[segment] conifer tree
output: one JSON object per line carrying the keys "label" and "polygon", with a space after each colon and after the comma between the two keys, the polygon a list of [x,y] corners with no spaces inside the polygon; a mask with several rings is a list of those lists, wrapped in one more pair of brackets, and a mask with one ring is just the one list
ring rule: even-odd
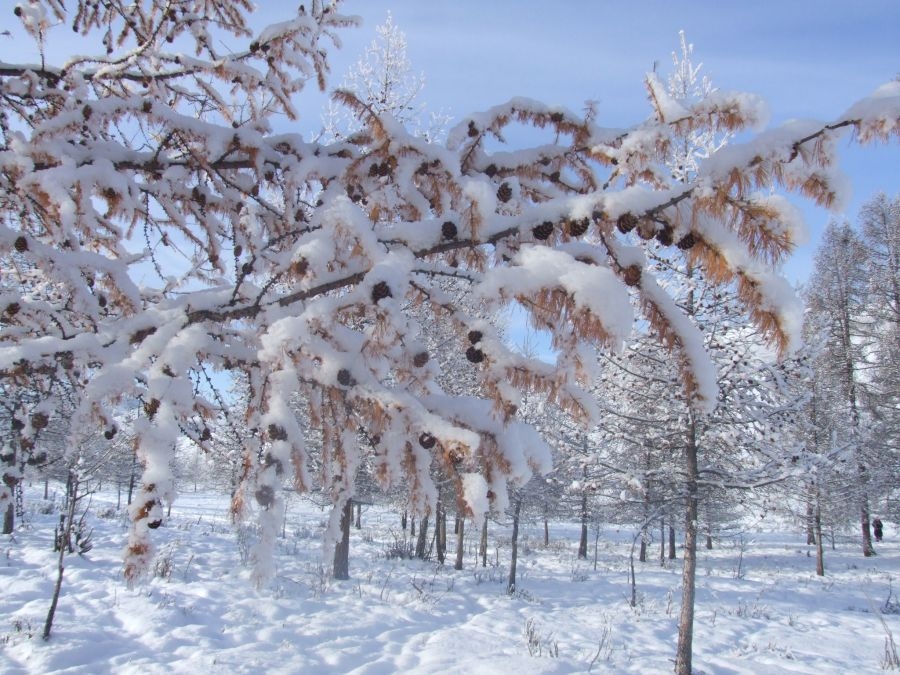
{"label": "conifer tree", "polygon": [[871,318],[868,312],[869,273],[866,250],[859,236],[848,223],[831,222],[824,232],[821,246],[816,254],[814,270],[807,289],[807,303],[822,332],[823,343],[815,357],[815,375],[824,390],[823,402],[832,420],[833,441],[841,451],[852,487],[850,498],[856,505],[861,531],[862,551],[865,556],[875,555],[871,537],[870,514],[870,476],[872,472],[870,394],[865,372],[868,368],[866,355],[870,348]]}
{"label": "conifer tree", "polygon": [[[515,415],[522,390],[538,391],[586,424],[595,419],[586,376],[598,350],[619,347],[631,331],[634,297],[641,315],[678,363],[679,386],[700,410],[709,410],[717,400],[716,376],[699,332],[658,282],[643,253],[623,235],[633,230],[690,259],[713,283],[733,283],[749,317],[778,351],[789,350],[799,333],[785,287],[771,267],[790,252],[796,233],[781,203],[766,196],[772,186],[795,190],[826,206],[836,197],[834,143],[849,130],[862,142],[900,133],[900,83],[889,83],[830,123],[793,123],[725,147],[688,182],[674,181],[663,165],[672,143],[690,129],[750,130],[762,120],[762,103],[754,96],[716,92],[687,107],[674,101],[655,74],[646,78],[653,116],[625,130],[603,128],[597,119],[521,97],[464,117],[440,146],[429,143],[347,91],[335,95],[361,118],[366,134],[334,143],[311,142],[274,124],[297,118],[302,90],[310,80],[324,88],[335,32],[356,22],[338,4],[313,0],[285,21],[255,31],[248,0],[153,0],[135,5],[35,0],[15,5],[16,31],[31,38],[43,57],[35,64],[0,57],[0,264],[3,280],[0,373],[9,392],[44,391],[48,377],[69,382],[77,408],[70,421],[74,439],[109,428],[118,402],[136,399],[143,411],[134,428],[142,476],[132,510],[124,574],[138,579],[153,557],[152,531],[175,493],[170,461],[181,436],[207,447],[220,417],[203,369],[247,381],[241,473],[233,511],[256,510],[262,530],[256,578],[262,584],[274,573],[271,555],[283,515],[282,484],[310,489],[306,440],[288,403],[297,394],[310,402],[310,420],[322,435],[324,491],[336,505],[346,502],[356,470],[368,455],[384,485],[407,484],[413,503],[435,504],[431,463],[441,465],[470,517],[507,508],[508,488],[549,469],[549,446]],[[439,279],[464,279],[490,308],[516,302],[552,337],[558,360],[551,365],[515,353],[489,323],[476,322],[441,290]],[[479,396],[453,396],[438,386],[438,364],[420,344],[421,324],[408,307],[423,306],[479,383]],[[64,28],[103,45],[98,53],[51,62],[42,47]],[[495,149],[511,123],[530,125],[546,135],[532,147]],[[28,269],[38,272],[44,294],[26,294]],[[0,505],[5,508],[12,493],[3,486]],[[360,444],[360,427],[375,444]]]}

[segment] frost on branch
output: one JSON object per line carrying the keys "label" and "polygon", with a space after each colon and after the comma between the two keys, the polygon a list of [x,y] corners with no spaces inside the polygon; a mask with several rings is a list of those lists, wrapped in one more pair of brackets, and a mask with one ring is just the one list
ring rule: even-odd
{"label": "frost on branch", "polygon": [[[522,97],[462,119],[444,144],[431,143],[347,90],[336,95],[358,115],[362,132],[327,145],[273,127],[275,120],[297,118],[303,86],[312,78],[322,87],[336,30],[354,23],[336,3],[312,2],[284,22],[253,33],[246,1],[190,0],[173,5],[157,0],[125,12],[113,3],[29,2],[18,20],[39,46],[68,25],[103,49],[56,64],[15,64],[7,54],[0,58],[0,369],[8,397],[22,402],[18,420],[65,398],[77,407],[71,418],[73,439],[111,431],[117,407],[136,409],[135,446],[144,471],[128,544],[126,573],[133,581],[152,556],[152,532],[173,492],[169,463],[184,436],[209,452],[224,419],[240,440],[243,455],[233,509],[260,513],[257,581],[266,579],[285,484],[304,490],[318,484],[338,507],[353,496],[356,470],[369,465],[382,486],[403,486],[420,513],[436,506],[436,475],[456,487],[461,510],[474,515],[505,505],[507,488],[549,468],[547,443],[516,417],[524,393],[542,395],[585,423],[595,418],[597,408],[583,387],[590,384],[596,350],[618,348],[631,332],[634,304],[680,365],[685,393],[700,407],[712,403],[715,377],[692,324],[648,271],[643,247],[655,239],[662,255],[687,253],[715,283],[735,282],[751,316],[781,350],[791,347],[796,321],[794,306],[775,273],[802,233],[798,220],[770,188],[795,189],[826,205],[841,197],[833,150],[842,130],[856,130],[861,139],[897,134],[897,87],[885,87],[832,124],[804,123],[773,129],[700,160],[690,180],[675,180],[665,165],[685,131],[721,133],[758,125],[762,110],[753,96],[715,92],[677,109],[651,77],[649,119],[624,130]],[[507,347],[500,330],[446,290],[451,281],[492,307],[520,303],[535,325],[550,332],[558,355],[555,365],[523,356]],[[510,125],[531,125],[545,136],[531,147],[505,145]],[[28,454],[30,428],[23,425],[19,447]],[[450,382],[472,382],[466,390],[450,393]],[[232,382],[241,393],[230,400],[223,390]]]}

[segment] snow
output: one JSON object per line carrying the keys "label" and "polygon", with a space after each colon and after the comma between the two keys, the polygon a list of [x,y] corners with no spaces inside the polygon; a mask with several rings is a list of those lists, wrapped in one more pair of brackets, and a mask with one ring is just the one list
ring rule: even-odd
{"label": "snow", "polygon": [[499,298],[520,297],[533,297],[543,289],[558,288],[570,295],[575,307],[590,312],[602,322],[605,330],[610,336],[610,342],[618,349],[631,332],[633,313],[625,286],[608,267],[582,263],[566,252],[541,246],[524,246],[521,252],[513,259],[513,266],[504,268],[497,267],[488,271],[478,289],[478,296],[486,300]]}
{"label": "snow", "polygon": [[[228,519],[228,498],[214,493],[185,493],[156,535],[160,542],[149,579],[128,590],[122,582],[119,546],[124,515],[115,509],[116,493],[94,494],[88,522],[94,529],[94,548],[84,556],[68,555],[60,603],[49,643],[40,639],[56,571],[50,536],[61,498],[58,485],[46,503],[37,487],[26,489],[29,526],[4,539],[0,576],[0,672],[18,675],[58,673],[115,673],[119,674],[339,672],[372,675],[383,673],[666,673],[672,670],[680,597],[680,557],[661,568],[653,545],[648,563],[636,562],[637,604],[629,607],[628,558],[635,532],[626,526],[601,526],[595,567],[592,531],[588,561],[576,559],[578,526],[551,521],[549,547],[542,546],[542,524],[525,518],[521,531],[516,595],[506,596],[510,523],[490,522],[488,565],[482,568],[474,553],[481,528],[469,525],[463,571],[425,561],[389,559],[384,554],[401,534],[398,513],[381,506],[366,506],[360,530],[351,530],[350,582],[333,582],[321,568],[321,536],[328,516],[309,500],[286,493],[286,520],[274,539],[276,576],[270,585],[255,591],[245,561],[252,553],[257,530],[245,524],[235,532]],[[791,673],[880,673],[885,641],[881,618],[896,636],[900,630],[896,597],[888,604],[892,581],[900,574],[900,543],[890,540],[897,525],[886,522],[887,541],[878,546],[878,557],[863,559],[855,537],[837,536],[837,550],[826,549],[827,577],[815,577],[815,554],[800,531],[770,518],[745,526],[744,534],[699,551],[694,667],[697,672],[748,675]],[[530,655],[524,632],[529,619],[540,654]]]}

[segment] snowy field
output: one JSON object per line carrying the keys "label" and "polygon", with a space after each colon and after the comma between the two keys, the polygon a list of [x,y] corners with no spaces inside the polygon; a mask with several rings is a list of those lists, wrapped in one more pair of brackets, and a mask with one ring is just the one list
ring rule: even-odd
{"label": "snowy field", "polygon": [[[631,608],[627,569],[633,531],[601,528],[594,570],[593,532],[589,560],[577,560],[577,526],[551,524],[551,546],[542,546],[542,525],[529,523],[520,549],[518,594],[504,594],[509,560],[509,527],[492,523],[488,567],[475,564],[478,532],[470,525],[464,571],[423,561],[389,559],[386,554],[399,534],[399,517],[380,506],[363,509],[362,528],[351,533],[351,581],[332,582],[319,565],[325,513],[310,502],[293,496],[278,554],[278,577],[268,589],[257,592],[251,587],[246,559],[253,532],[249,526],[236,531],[229,525],[224,497],[211,494],[184,494],[155,538],[159,546],[152,575],[131,591],[121,578],[121,553],[126,537],[125,515],[115,512],[115,495],[94,495],[89,518],[95,547],[85,556],[68,556],[64,585],[50,642],[40,639],[57,570],[50,539],[57,516],[35,488],[26,501],[28,527],[3,538],[0,571],[0,671],[4,673],[128,673],[144,675],[182,673],[352,673],[372,675],[395,673],[665,673],[672,672],[680,596],[680,561],[663,568],[657,560],[637,565],[638,602]],[[826,551],[827,577],[816,578],[814,552],[797,531],[752,531],[699,553],[694,667],[696,673],[882,673],[887,625],[900,643],[900,603],[894,593],[900,592],[900,549],[894,524],[886,523],[887,542],[878,546],[879,556],[864,560],[855,541],[838,538],[837,551]],[[448,532],[448,548],[455,551],[455,536]]]}

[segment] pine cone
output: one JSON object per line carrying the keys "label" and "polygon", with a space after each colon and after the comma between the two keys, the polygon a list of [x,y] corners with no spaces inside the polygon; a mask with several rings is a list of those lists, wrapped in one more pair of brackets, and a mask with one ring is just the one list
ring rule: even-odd
{"label": "pine cone", "polygon": [[13,316],[20,311],[21,307],[18,302],[12,302],[6,307],[5,312],[8,316]]}
{"label": "pine cone", "polygon": [[441,230],[442,234],[442,238],[447,240],[454,239],[457,237],[458,232],[456,224],[448,220],[443,223]]}
{"label": "pine cone", "polygon": [[117,432],[117,431],[116,427],[111,427],[104,432],[104,436],[106,440],[112,440],[115,436]]}
{"label": "pine cone", "polygon": [[49,422],[49,418],[44,412],[39,412],[32,415],[31,424],[32,428],[36,430],[40,430],[46,428]]}
{"label": "pine cone", "polygon": [[268,435],[271,441],[283,441],[287,440],[287,431],[281,426],[273,423],[268,425]]}
{"label": "pine cone", "polygon": [[371,293],[372,302],[377,304],[377,302],[384,298],[393,296],[392,295],[391,289],[385,281],[380,281],[373,286]]}
{"label": "pine cone", "polygon": [[585,234],[588,229],[590,221],[586,218],[575,220],[567,220],[567,229],[570,236],[579,237]]}
{"label": "pine cone", "polygon": [[466,357],[470,362],[475,363],[481,363],[484,359],[484,353],[479,349],[471,345],[466,352]]}
{"label": "pine cone", "polygon": [[638,222],[636,217],[629,212],[621,215],[617,220],[617,227],[622,234],[626,234],[635,228]]}
{"label": "pine cone", "polygon": [[637,230],[638,234],[641,239],[647,241],[653,239],[656,233],[656,223],[648,219],[644,219],[640,221]]}
{"label": "pine cone", "polygon": [[545,221],[539,225],[532,228],[532,232],[535,239],[544,241],[549,238],[553,232],[554,224],[550,221]]}
{"label": "pine cone", "polygon": [[260,506],[267,507],[271,506],[274,502],[275,496],[273,488],[268,485],[261,485],[255,492],[255,496],[256,500]]}
{"label": "pine cone", "polygon": [[152,419],[155,415],[159,408],[160,402],[157,398],[153,398],[144,405],[144,410],[148,417],[148,418]]}
{"label": "pine cone", "polygon": [[497,191],[497,197],[502,203],[506,203],[512,198],[513,194],[512,188],[510,186],[507,182],[503,182],[500,186]]}
{"label": "pine cone", "polygon": [[641,268],[637,265],[632,265],[624,269],[623,274],[623,278],[626,285],[633,287],[639,285],[642,273]]}
{"label": "pine cone", "polygon": [[485,168],[484,173],[489,177],[495,176],[498,172],[498,167],[492,163]]}
{"label": "pine cone", "polygon": [[425,432],[420,435],[418,440],[419,444],[425,449],[429,449],[434,447],[436,443],[436,438],[429,433]]}
{"label": "pine cone", "polygon": [[696,240],[692,232],[688,232],[687,234],[678,241],[676,245],[678,249],[685,250],[689,250],[696,244]]}
{"label": "pine cone", "polygon": [[481,341],[483,337],[483,333],[477,330],[469,331],[467,337],[470,343],[473,345]]}
{"label": "pine cone", "polygon": [[667,224],[660,230],[656,234],[656,238],[658,242],[664,246],[671,246],[674,240],[673,237],[673,230],[671,226]]}
{"label": "pine cone", "polygon": [[14,243],[14,247],[17,252],[22,253],[26,252],[29,248],[27,239],[23,236],[19,236]]}
{"label": "pine cone", "polygon": [[416,354],[413,358],[413,362],[414,366],[420,368],[426,365],[430,359],[429,355],[427,351],[423,351]]}
{"label": "pine cone", "polygon": [[350,374],[349,370],[343,368],[338,371],[337,380],[340,385],[348,387],[354,385],[355,381]]}

